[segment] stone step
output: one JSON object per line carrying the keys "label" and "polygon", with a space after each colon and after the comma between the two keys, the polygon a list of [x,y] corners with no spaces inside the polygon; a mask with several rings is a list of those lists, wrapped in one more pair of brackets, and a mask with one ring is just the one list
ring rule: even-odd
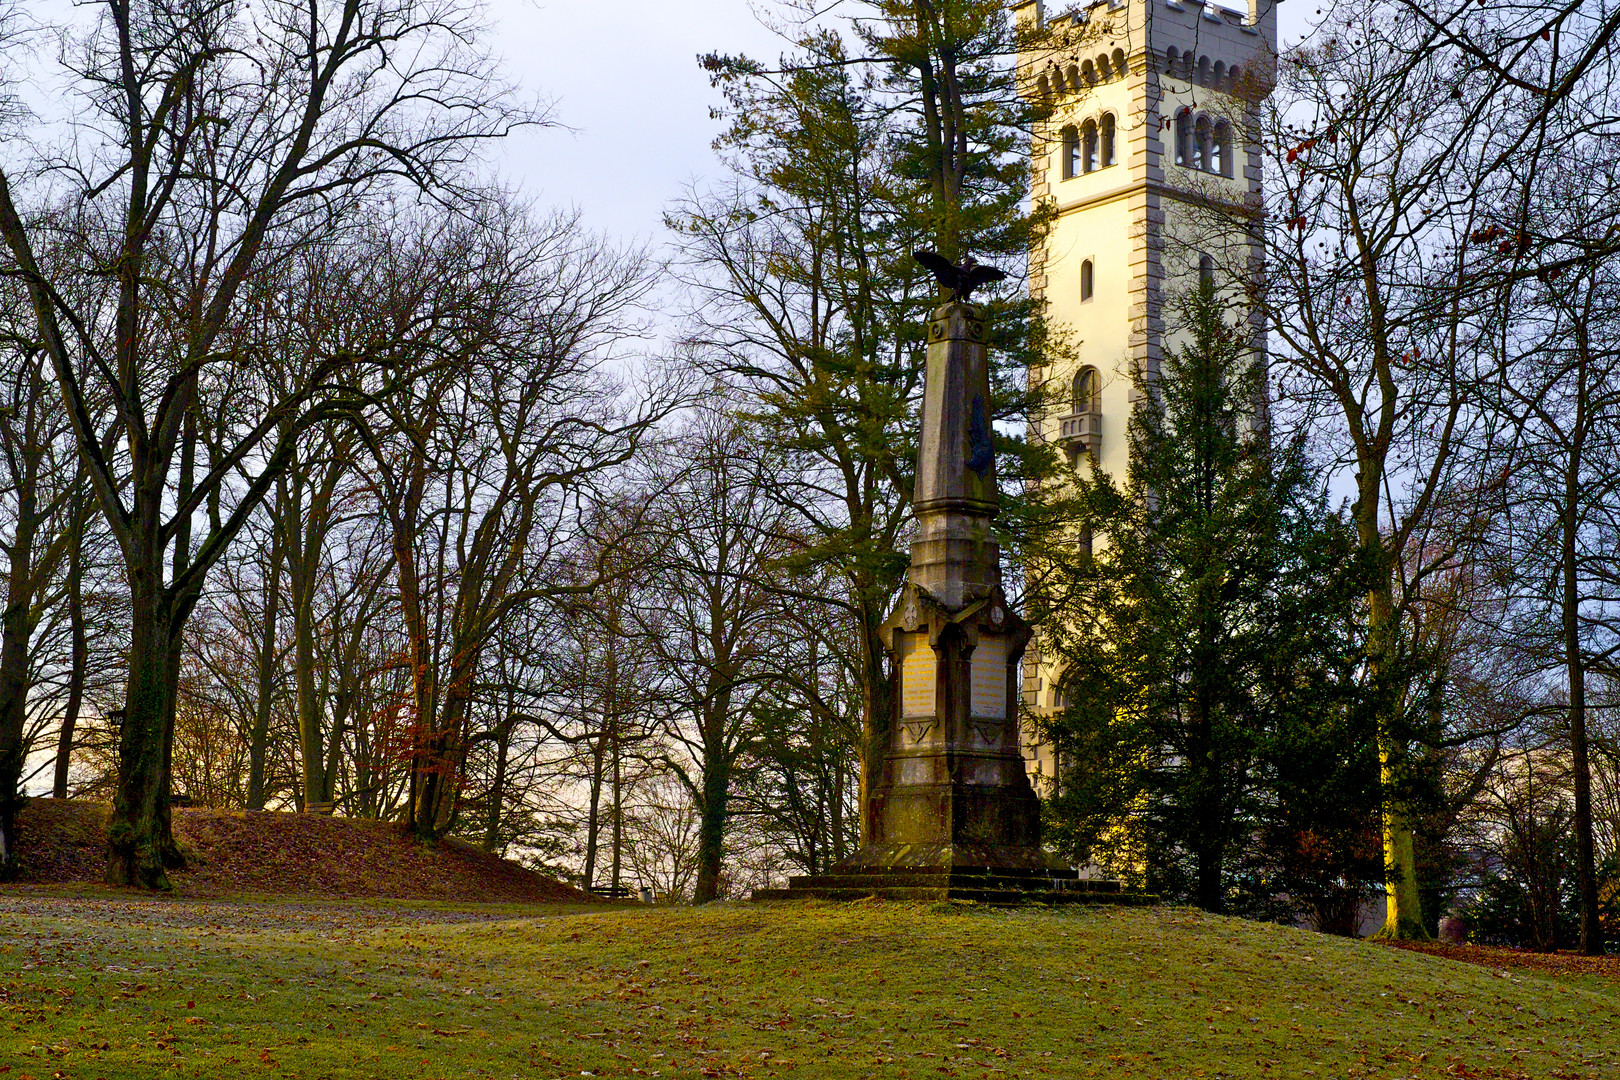
{"label": "stone step", "polygon": [[820,887],[755,890],[751,899],[758,901],[773,901],[814,899],[834,901],[850,901],[872,898],[895,901],[968,901],[995,906],[1099,904],[1135,906],[1156,903],[1158,898],[1150,894],[1119,891],[1058,890],[901,886],[888,886],[873,888]]}
{"label": "stone step", "polygon": [[1045,891],[1120,892],[1119,882],[1110,880],[1085,880],[1074,877],[1062,877],[1001,874],[967,874],[956,872],[893,871],[886,873],[842,873],[823,875],[789,877],[789,888],[832,888],[851,889],[901,887],[1019,889]]}

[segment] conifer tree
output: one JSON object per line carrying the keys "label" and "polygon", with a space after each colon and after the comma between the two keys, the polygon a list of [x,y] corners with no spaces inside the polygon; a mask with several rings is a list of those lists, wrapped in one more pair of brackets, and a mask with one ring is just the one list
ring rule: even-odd
{"label": "conifer tree", "polygon": [[1355,688],[1353,536],[1327,508],[1299,440],[1274,447],[1267,421],[1265,371],[1243,321],[1228,323],[1213,282],[1205,281],[1184,304],[1188,344],[1168,351],[1156,378],[1136,372],[1137,400],[1128,425],[1129,467],[1123,486],[1098,468],[1076,478],[1082,519],[1096,539],[1095,555],[1081,561],[1051,629],[1067,708],[1049,723],[1059,762],[1058,792],[1049,805],[1056,841],[1072,855],[1145,876],[1147,887],[1215,911],[1249,907],[1294,883],[1306,887],[1325,861],[1342,863],[1327,879],[1377,880],[1377,851],[1366,868],[1343,864],[1353,836],[1373,830],[1378,807],[1376,746]]}

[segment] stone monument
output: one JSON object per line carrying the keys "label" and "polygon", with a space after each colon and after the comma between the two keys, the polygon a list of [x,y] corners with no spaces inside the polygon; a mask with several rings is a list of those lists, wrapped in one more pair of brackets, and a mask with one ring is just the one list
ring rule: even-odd
{"label": "stone monument", "polygon": [[928,322],[922,423],[913,503],[917,522],[907,583],[882,629],[891,664],[894,708],[881,775],[870,785],[865,817],[867,844],[824,875],[792,878],[788,889],[755,891],[755,899],[822,898],[971,899],[989,902],[1128,900],[1114,882],[1087,881],[1041,849],[1038,800],[1030,784],[1020,742],[1017,672],[1032,631],[1009,607],[1001,587],[999,546],[990,526],[1000,507],[990,426],[986,311],[968,300],[974,286],[1001,278],[1001,272],[966,261],[960,268],[929,252],[916,254],[953,294]]}

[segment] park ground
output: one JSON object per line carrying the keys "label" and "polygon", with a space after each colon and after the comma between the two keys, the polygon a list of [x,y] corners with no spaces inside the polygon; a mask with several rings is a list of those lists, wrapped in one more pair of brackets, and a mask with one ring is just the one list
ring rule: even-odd
{"label": "park ground", "polygon": [[1467,962],[1174,908],[988,909],[950,904],[720,904],[701,909],[579,904],[464,904],[370,899],[164,898],[86,886],[26,886],[0,892],[0,1071],[4,1080],[182,1078],[675,1077],[1253,1077],[1612,1078],[1620,1074],[1620,981],[1600,963],[1510,968],[1507,954],[1472,950]]}

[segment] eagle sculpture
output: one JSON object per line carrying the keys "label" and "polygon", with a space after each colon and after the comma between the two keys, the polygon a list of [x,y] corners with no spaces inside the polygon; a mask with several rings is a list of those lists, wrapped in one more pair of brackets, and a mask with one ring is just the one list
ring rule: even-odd
{"label": "eagle sculpture", "polygon": [[1003,280],[1006,276],[1005,272],[993,267],[979,264],[969,255],[959,267],[933,251],[919,250],[913,253],[914,259],[921,265],[931,271],[941,286],[950,291],[950,300],[954,302],[967,303],[972,292],[978,287]]}

